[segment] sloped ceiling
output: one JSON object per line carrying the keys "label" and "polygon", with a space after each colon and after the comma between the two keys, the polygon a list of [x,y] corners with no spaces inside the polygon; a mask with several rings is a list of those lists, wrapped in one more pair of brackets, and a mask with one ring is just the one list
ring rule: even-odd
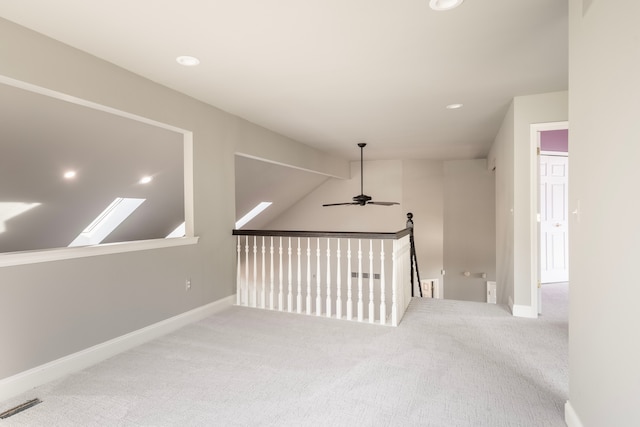
{"label": "sloped ceiling", "polygon": [[[2,152],[0,156],[0,216],[8,204],[25,203],[39,203],[35,208],[9,219],[5,216],[0,218],[0,252],[66,247],[117,197],[147,199],[104,243],[165,237],[184,220],[183,139],[181,134],[2,84],[0,84],[0,137]],[[63,172],[74,169],[78,174],[74,180],[64,180]],[[145,186],[137,182],[145,175],[153,176],[153,181]]]}
{"label": "sloped ceiling", "polygon": [[235,165],[236,175],[236,215],[238,219],[248,212],[261,202],[273,202],[270,207],[244,227],[250,229],[261,229],[276,218],[292,205],[314,189],[329,179],[327,176],[275,164],[236,155]]}

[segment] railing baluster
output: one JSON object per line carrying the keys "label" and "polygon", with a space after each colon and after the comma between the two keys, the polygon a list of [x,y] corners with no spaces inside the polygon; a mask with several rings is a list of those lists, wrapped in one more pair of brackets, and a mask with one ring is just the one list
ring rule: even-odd
{"label": "railing baluster", "polygon": [[[410,227],[395,233],[365,233],[323,232],[257,231],[233,230],[236,237],[236,305],[311,315],[377,324],[398,326],[411,300],[405,282],[409,274],[411,248]],[[312,239],[316,239],[316,263],[312,266]],[[368,250],[369,264],[364,264],[364,250]],[[306,237],[306,262],[303,257]],[[376,260],[378,247],[380,241],[379,258]],[[336,239],[335,248],[331,244],[332,239]],[[306,268],[306,278],[302,275]],[[369,239],[369,248],[365,247]]]}
{"label": "railing baluster", "polygon": [[288,312],[292,312],[292,269],[291,255],[292,255],[291,237],[289,237],[288,242],[288,276],[287,274],[288,282],[287,305]]}
{"label": "railing baluster", "polygon": [[241,236],[238,236],[237,241],[237,270],[236,289],[236,305],[242,305],[242,288],[241,265]]}
{"label": "railing baluster", "polygon": [[342,311],[341,288],[341,256],[340,243],[340,239],[337,239],[337,245],[336,260],[337,258],[336,267],[336,318],[341,320],[342,316]]}
{"label": "railing baluster", "polygon": [[249,280],[249,236],[246,236],[245,243],[245,278],[243,290],[243,298],[246,305],[250,307],[249,294],[248,284]]}
{"label": "railing baluster", "polygon": [[271,236],[270,243],[270,292],[269,301],[270,299],[269,306],[272,311],[274,308],[274,253],[273,236]]}
{"label": "railing baluster", "polygon": [[396,327],[398,323],[397,302],[397,290],[398,282],[397,278],[398,274],[397,273],[398,263],[397,256],[400,245],[398,240],[394,240],[393,243],[392,264],[393,268],[392,285],[392,307],[391,305],[392,325]]}
{"label": "railing baluster", "polygon": [[375,316],[374,293],[374,276],[375,276],[373,268],[373,240],[370,239],[369,258],[369,304],[368,308],[369,314],[369,322],[374,324],[375,320]]}
{"label": "railing baluster", "polygon": [[261,295],[260,299],[261,301],[260,305],[262,309],[266,308],[266,279],[265,264],[266,260],[265,255],[265,238],[266,237],[262,236],[261,253]]}
{"label": "railing baluster", "polygon": [[352,295],[352,287],[353,277],[351,273],[353,271],[352,266],[351,240],[352,239],[347,239],[348,245],[347,253],[348,265],[348,276],[347,309],[346,307],[347,315],[347,320],[352,320],[353,316]]}
{"label": "railing baluster", "polygon": [[301,240],[298,236],[297,257],[297,288],[296,311],[297,313],[301,313],[302,311],[301,276]]}
{"label": "railing baluster", "polygon": [[257,300],[257,236],[254,236],[253,241],[253,284],[251,297],[252,299],[252,307],[258,307]]}
{"label": "railing baluster", "polygon": [[385,260],[384,241],[380,240],[381,247],[380,258],[380,263],[381,267],[380,274],[380,324],[385,326],[386,322],[386,295],[385,297],[386,289],[386,285]]}
{"label": "railing baluster", "polygon": [[317,239],[316,262],[316,288],[317,286],[316,295],[316,315],[321,317],[322,313],[321,287],[321,279],[320,256],[321,253],[320,248],[320,238]]}
{"label": "railing baluster", "polygon": [[327,241],[326,260],[327,260],[326,281],[326,316],[331,318],[332,314],[331,288],[331,278],[330,259],[331,255],[330,248],[330,240],[328,237]]}
{"label": "railing baluster", "polygon": [[283,312],[283,307],[284,303],[283,298],[283,262],[282,258],[283,252],[282,241],[282,237],[280,237],[279,244],[279,282],[278,305],[278,310]]}
{"label": "railing baluster", "polygon": [[311,239],[307,237],[307,266],[306,270],[307,274],[306,278],[307,278],[306,302],[306,314],[311,316],[311,309],[312,311],[311,302],[311,263],[310,259],[311,253]]}
{"label": "railing baluster", "polygon": [[362,291],[363,283],[362,260],[362,248],[361,241],[359,238],[358,243],[358,294],[357,311],[358,321],[362,322],[364,317],[363,310],[363,295]]}

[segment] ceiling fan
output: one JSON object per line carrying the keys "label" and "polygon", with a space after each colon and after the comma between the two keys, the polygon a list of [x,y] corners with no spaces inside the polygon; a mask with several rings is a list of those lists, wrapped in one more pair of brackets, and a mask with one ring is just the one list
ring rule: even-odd
{"label": "ceiling fan", "polygon": [[364,206],[368,204],[379,205],[385,206],[398,205],[398,202],[388,202],[372,201],[372,197],[364,194],[363,189],[363,149],[366,145],[366,143],[358,143],[361,153],[360,160],[361,166],[360,171],[361,190],[361,194],[353,197],[351,202],[350,202],[323,204],[323,207],[331,206],[352,205],[357,205]]}

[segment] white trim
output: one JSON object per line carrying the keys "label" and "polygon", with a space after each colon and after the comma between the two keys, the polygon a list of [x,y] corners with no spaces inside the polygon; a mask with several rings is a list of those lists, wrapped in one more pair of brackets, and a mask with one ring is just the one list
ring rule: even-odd
{"label": "white trim", "polygon": [[71,259],[102,255],[155,249],[198,244],[199,237],[182,237],[184,238],[156,239],[138,241],[103,244],[93,246],[61,248],[33,251],[16,252],[0,254],[0,268],[5,267]]}
{"label": "white trim", "polygon": [[562,151],[551,151],[541,150],[540,155],[552,156],[561,157],[568,157],[568,152]]}
{"label": "white trim", "polygon": [[[530,263],[531,275],[530,279],[531,301],[531,309],[536,316],[521,316],[524,317],[537,317],[539,307],[538,294],[538,284],[540,277],[539,242],[540,235],[538,218],[539,204],[539,160],[537,152],[540,146],[540,132],[544,131],[569,129],[569,121],[559,121],[561,122],[538,123],[530,125],[530,146],[529,150],[530,156],[530,210],[529,214],[530,234]],[[527,306],[526,310],[530,310]]]}
{"label": "white trim", "polygon": [[532,318],[536,318],[538,317],[537,310],[532,307],[534,306],[515,305],[515,303],[512,307],[512,313],[514,317]]}
{"label": "white trim", "polygon": [[184,194],[185,216],[185,237],[195,237],[194,214],[194,171],[194,166],[193,133],[189,131],[183,132],[184,140],[184,152],[183,156],[184,166]]}
{"label": "white trim", "polygon": [[509,296],[508,301],[508,305],[514,317],[532,318],[536,318],[538,317],[536,309],[535,310],[533,306],[515,305],[511,296]]}
{"label": "white trim", "polygon": [[568,427],[584,427],[584,426],[571,404],[569,400],[565,404],[565,421]]}
{"label": "white trim", "polygon": [[[335,178],[344,180],[346,179],[350,179],[350,175],[340,175],[328,172],[296,166],[291,164],[286,163],[268,159],[266,158],[248,154],[241,152],[235,152],[234,155],[241,157],[260,161],[285,167],[303,171],[321,175],[323,176]],[[350,170],[350,168],[347,169]]]}
{"label": "white trim", "polygon": [[81,370],[121,353],[152,340],[172,332],[191,323],[201,320],[233,305],[235,301],[235,294],[224,298],[124,335],[96,345],[53,361],[0,380],[0,401],[6,400],[39,386],[64,376]]}
{"label": "white trim", "polygon": [[188,130],[151,119],[131,113],[120,110],[80,98],[60,92],[36,85],[2,75],[0,75],[0,83],[46,96],[74,104],[90,108],[147,124],[157,127],[183,134],[192,134]]}
{"label": "white trim", "polygon": [[[21,253],[10,253],[0,254],[0,267],[35,263],[98,255],[168,247],[192,244],[196,244],[199,238],[195,237],[194,224],[194,196],[193,173],[193,132],[188,130],[124,111],[43,87],[9,77],[0,74],[0,83],[63,101],[93,109],[178,133],[183,136],[184,190],[185,228],[186,237],[179,242],[175,239],[161,239],[100,245],[100,247],[83,248],[79,251],[57,248],[48,250],[28,251]],[[98,249],[105,246],[104,250]]]}

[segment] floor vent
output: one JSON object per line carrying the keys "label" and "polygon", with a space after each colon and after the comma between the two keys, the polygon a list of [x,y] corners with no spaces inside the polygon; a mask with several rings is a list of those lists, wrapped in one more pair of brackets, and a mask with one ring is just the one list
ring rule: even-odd
{"label": "floor vent", "polygon": [[28,401],[4,412],[0,413],[0,419],[5,419],[10,417],[16,414],[26,410],[42,402],[40,399],[36,398]]}

